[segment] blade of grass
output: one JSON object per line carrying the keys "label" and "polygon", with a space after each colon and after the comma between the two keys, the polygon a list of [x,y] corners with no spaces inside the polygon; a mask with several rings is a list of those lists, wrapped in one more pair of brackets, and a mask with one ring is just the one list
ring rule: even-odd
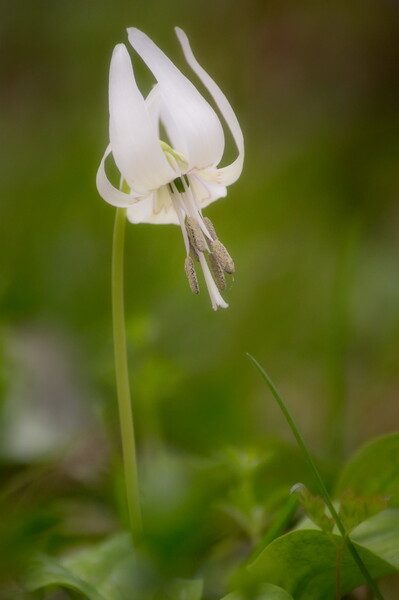
{"label": "blade of grass", "polygon": [[333,518],[340,533],[346,541],[349,550],[359,569],[363,575],[370,589],[378,600],[385,600],[379,590],[377,585],[371,576],[367,568],[349,537],[341,520],[334,506],[331,498],[321,476],[301,434],[287,406],[268,375],[258,361],[251,355],[247,353],[248,357],[266,382],[272,394],[279,406],[307,462],[309,467],[317,482],[320,493]]}

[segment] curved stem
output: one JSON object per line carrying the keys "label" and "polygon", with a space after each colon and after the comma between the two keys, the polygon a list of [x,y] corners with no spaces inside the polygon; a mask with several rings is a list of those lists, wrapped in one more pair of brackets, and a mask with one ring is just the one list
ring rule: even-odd
{"label": "curved stem", "polygon": [[131,531],[134,542],[140,537],[142,529],[142,523],[138,489],[138,476],[134,427],[129,385],[124,311],[124,245],[126,214],[126,209],[117,207],[114,227],[112,261],[112,302],[114,349],[116,381],[122,444],[124,474],[128,512]]}
{"label": "curved stem", "polygon": [[299,430],[287,406],[269,377],[258,361],[248,353],[246,353],[263,378],[266,382],[271,392],[278,404],[310,468],[317,482],[321,496],[322,496],[327,507],[341,535],[346,541],[349,550],[370,589],[378,600],[384,600],[376,584],[359,554],[356,548],[349,537],[341,520],[335,508],[322,478]]}

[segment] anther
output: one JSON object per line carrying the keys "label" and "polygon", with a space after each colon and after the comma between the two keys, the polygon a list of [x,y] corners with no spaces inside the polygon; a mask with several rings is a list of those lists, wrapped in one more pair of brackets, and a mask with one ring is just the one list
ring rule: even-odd
{"label": "anther", "polygon": [[233,260],[224,245],[218,240],[213,240],[210,244],[212,252],[214,253],[220,265],[225,272],[232,275],[235,271],[235,266]]}
{"label": "anther", "polygon": [[192,292],[197,295],[199,294],[199,286],[192,258],[188,256],[185,260],[184,269]]}
{"label": "anther", "polygon": [[195,219],[189,216],[186,220],[187,231],[196,250],[200,252],[204,252],[207,248],[205,240],[201,231],[200,227]]}
{"label": "anther", "polygon": [[223,270],[215,254],[213,253],[209,253],[209,264],[216,284],[219,290],[222,291],[226,289],[226,281]]}
{"label": "anther", "polygon": [[203,221],[212,239],[213,240],[217,240],[218,238],[216,231],[213,224],[209,218],[204,216]]}
{"label": "anther", "polygon": [[191,239],[191,236],[189,236],[189,251],[191,258],[197,262],[199,262],[199,256],[197,251]]}

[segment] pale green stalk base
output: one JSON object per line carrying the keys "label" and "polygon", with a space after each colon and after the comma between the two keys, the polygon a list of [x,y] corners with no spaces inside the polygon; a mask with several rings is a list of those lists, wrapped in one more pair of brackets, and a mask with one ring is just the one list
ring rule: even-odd
{"label": "pale green stalk base", "polygon": [[338,529],[344,539],[352,556],[370,588],[378,600],[384,600],[379,590],[377,585],[371,576],[367,568],[349,537],[339,516],[334,506],[326,487],[309,451],[288,408],[269,377],[257,360],[249,354],[247,354],[268,385],[270,390],[278,404],[302,452],[318,484],[319,490],[330,513],[335,522]]}
{"label": "pale green stalk base", "polygon": [[116,213],[114,229],[112,261],[112,302],[114,349],[116,380],[122,443],[124,474],[129,521],[133,539],[136,543],[141,536],[142,528],[141,510],[139,500],[137,462],[132,408],[131,404],[127,357],[124,309],[124,244],[126,213],[126,209],[117,208]]}

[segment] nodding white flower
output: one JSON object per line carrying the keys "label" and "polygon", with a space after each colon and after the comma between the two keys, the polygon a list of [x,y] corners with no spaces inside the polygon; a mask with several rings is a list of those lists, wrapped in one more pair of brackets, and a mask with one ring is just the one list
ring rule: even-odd
{"label": "nodding white flower", "polygon": [[[111,60],[109,82],[110,142],[102,159],[97,175],[97,188],[103,199],[114,206],[127,208],[127,218],[133,223],[177,224],[181,226],[186,252],[185,269],[192,291],[198,294],[199,288],[194,265],[197,260],[202,269],[213,308],[228,306],[219,292],[226,287],[224,273],[234,273],[234,264],[226,249],[218,239],[211,221],[202,216],[202,209],[227,193],[226,187],[237,180],[242,170],[244,154],[243,135],[236,117],[227,99],[218,86],[198,63],[193,54],[186,35],[180,28],[175,29],[187,62],[208,90],[230,130],[238,150],[238,155],[231,165],[217,168],[223,156],[225,145],[223,129],[217,114],[194,86],[144,33],[134,28],[128,28],[128,40],[152,72],[157,82],[145,100],[138,89],[127,49],[123,43],[115,47]],[[121,176],[120,190],[113,186],[105,173],[105,161],[111,153]],[[167,140],[160,138],[160,125],[167,136]]]}

